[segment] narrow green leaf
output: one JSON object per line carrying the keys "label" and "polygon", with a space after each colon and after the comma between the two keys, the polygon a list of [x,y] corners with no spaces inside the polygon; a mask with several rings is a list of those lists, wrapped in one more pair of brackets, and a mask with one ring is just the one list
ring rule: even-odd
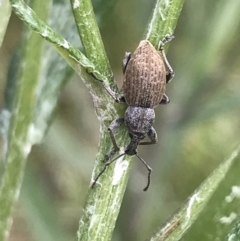
{"label": "narrow green leaf", "polygon": [[[34,111],[37,97],[36,92],[37,88],[40,62],[42,47],[43,40],[33,32],[27,32],[26,34],[27,39],[24,43],[23,57],[21,60],[21,69],[18,74],[18,80],[14,98],[13,111],[12,109],[10,124],[8,131],[7,146],[5,162],[5,171],[2,178],[0,193],[0,240],[3,241],[8,238],[11,225],[12,213],[14,205],[18,199],[21,187],[27,158],[33,144],[33,138],[35,130],[34,128],[33,121]],[[39,1],[35,1],[33,6],[37,9],[43,9],[46,4]],[[42,17],[45,18],[48,11],[39,11],[42,13]],[[4,110],[5,119],[2,121],[7,123],[6,114]]]}
{"label": "narrow green leaf", "polygon": [[180,210],[179,212],[175,214],[173,218],[162,228],[149,240],[154,241],[173,241],[180,240],[188,229],[191,227],[208,203],[213,194],[217,189],[219,185],[224,179],[227,174],[234,163],[238,158],[240,150],[240,146],[238,146],[236,150],[210,175],[194,193]]}

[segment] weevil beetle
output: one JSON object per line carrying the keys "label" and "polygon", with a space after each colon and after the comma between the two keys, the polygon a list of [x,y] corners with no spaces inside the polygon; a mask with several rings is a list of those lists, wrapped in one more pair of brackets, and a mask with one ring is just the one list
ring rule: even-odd
{"label": "weevil beetle", "polygon": [[[98,179],[104,172],[108,166],[119,158],[124,155],[136,155],[144,164],[148,171],[148,179],[147,186],[142,190],[147,191],[150,185],[150,177],[152,169],[142,158],[138,156],[136,150],[139,145],[146,145],[155,144],[157,141],[157,134],[153,126],[155,115],[154,108],[159,104],[165,104],[169,103],[169,99],[165,93],[167,83],[174,77],[174,73],[166,57],[163,46],[174,38],[172,35],[166,35],[160,43],[159,41],[158,52],[148,40],[142,40],[133,54],[127,52],[123,60],[123,72],[124,76],[123,85],[123,96],[118,97],[111,89],[102,82],[103,85],[106,90],[114,99],[118,103],[126,102],[128,105],[124,118],[117,118],[111,123],[108,129],[113,146],[114,147],[112,151],[105,155],[105,165],[102,171],[97,176],[91,186],[94,187]],[[124,121],[129,132],[130,142],[124,152],[112,160],[108,160],[117,153],[120,149],[117,144],[113,133]],[[150,141],[144,142],[142,141],[146,135],[149,137]]]}

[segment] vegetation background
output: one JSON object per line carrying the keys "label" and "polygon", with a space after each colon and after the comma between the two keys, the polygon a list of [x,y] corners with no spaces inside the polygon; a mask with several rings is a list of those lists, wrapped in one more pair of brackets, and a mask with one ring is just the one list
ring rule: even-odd
{"label": "vegetation background", "polygon": [[[129,240],[134,241],[146,240],[162,224],[171,216],[221,161],[225,159],[239,143],[240,75],[240,50],[239,46],[240,32],[239,0],[204,1],[186,1],[174,34],[176,38],[171,43],[167,56],[175,72],[175,77],[167,87],[167,93],[171,101],[170,105],[156,107],[156,120],[154,126],[157,131],[159,140],[156,145],[139,147],[139,153],[153,169],[152,182],[149,190],[145,194],[142,190],[146,182],[147,173],[144,166],[136,159],[133,166],[128,186],[114,233],[113,241]],[[99,125],[90,95],[82,82],[72,71],[68,76],[68,80],[61,94],[55,118],[43,143],[34,147],[28,161],[26,173],[20,199],[14,213],[14,220],[10,240],[76,240],[76,231],[88,190],[98,144]],[[156,1],[130,0],[116,1],[109,6],[103,1],[93,1],[105,47],[119,88],[122,84],[121,62],[125,51],[134,51],[142,37]],[[19,46],[22,30],[22,23],[13,13],[0,54],[1,104],[4,108],[4,95],[11,99],[11,93],[4,92],[6,84],[16,71],[16,60],[11,61]],[[51,13],[55,15],[59,26],[62,20],[58,13],[62,1],[56,1]],[[199,228],[199,240],[216,240],[211,238],[211,228],[207,236]],[[70,40],[73,36],[77,36],[77,29],[74,33],[72,29],[65,38]],[[70,10],[66,10],[65,14],[69,14],[68,21],[75,22]],[[75,37],[73,44],[79,45],[79,40]],[[62,57],[58,56],[60,62]]]}

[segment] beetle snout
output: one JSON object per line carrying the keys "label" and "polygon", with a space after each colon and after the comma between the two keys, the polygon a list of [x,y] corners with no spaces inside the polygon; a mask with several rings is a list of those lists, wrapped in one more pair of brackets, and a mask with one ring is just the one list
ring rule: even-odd
{"label": "beetle snout", "polygon": [[125,152],[127,155],[136,155],[137,154],[136,150],[130,149],[126,149]]}

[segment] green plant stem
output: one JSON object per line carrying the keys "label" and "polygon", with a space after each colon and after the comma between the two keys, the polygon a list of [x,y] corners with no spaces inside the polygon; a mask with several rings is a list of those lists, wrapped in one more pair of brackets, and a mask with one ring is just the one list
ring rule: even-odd
{"label": "green plant stem", "polygon": [[72,7],[79,34],[84,48],[86,53],[86,55],[89,59],[94,65],[97,70],[102,73],[106,77],[108,81],[107,83],[113,83],[113,74],[111,70],[109,62],[107,57],[97,24],[95,16],[93,10],[92,4],[90,0],[71,0]]}
{"label": "green plant stem", "polygon": [[[100,183],[96,185],[95,189],[89,192],[86,205],[84,209],[83,215],[80,221],[78,236],[78,241],[106,241],[111,240],[112,234],[119,211],[125,190],[131,164],[129,166],[129,162],[126,158],[122,158],[117,161],[114,170],[112,165],[108,169],[103,175],[99,181]],[[99,146],[99,152],[97,160],[100,160],[99,155],[103,158],[105,153],[109,150],[109,144],[111,147],[111,142],[109,142],[108,134],[104,130],[101,134],[101,138]],[[117,141],[121,146],[127,141],[127,136],[125,131],[125,136],[122,135],[121,140],[118,136]],[[101,170],[101,165],[96,162],[93,179]],[[155,32],[158,28],[152,28],[149,31],[149,35],[158,36],[159,41],[161,36]],[[160,22],[157,19],[158,16],[154,15],[152,21],[156,24]],[[114,181],[119,173],[119,182],[116,186]],[[156,8],[160,7],[159,0]],[[153,12],[160,11],[160,9],[155,9]],[[167,25],[169,23],[167,21],[163,24]],[[176,26],[176,22],[170,22]],[[173,13],[168,9],[166,10],[170,13]],[[176,6],[172,5],[170,6],[177,8]],[[182,5],[178,5],[178,6],[182,8]]]}
{"label": "green plant stem", "polygon": [[152,18],[149,22],[147,30],[145,34],[145,39],[149,40],[157,49],[159,41],[167,34],[173,34],[177,24],[183,5],[185,0],[163,0],[161,1],[157,1],[156,5],[154,9]]}
{"label": "green plant stem", "polygon": [[[18,198],[20,191],[26,163],[27,157],[31,149],[33,142],[34,129],[33,120],[35,106],[37,97],[36,94],[36,88],[37,88],[42,46],[43,42],[35,33],[31,32],[31,34],[27,36],[29,38],[24,43],[23,55],[22,62],[25,63],[19,73],[18,83],[15,95],[12,114],[8,131],[7,150],[5,162],[5,171],[2,179],[2,183],[0,191],[0,240],[3,241],[8,238],[11,225],[12,213],[14,205]],[[48,9],[46,9],[47,4],[37,0],[33,2],[35,9],[45,11],[39,11],[43,18],[47,18]]]}
{"label": "green plant stem", "polygon": [[[80,222],[78,234],[78,240],[110,240],[119,211],[123,196],[125,191],[131,165],[130,166],[129,157],[125,157],[118,160],[113,171],[113,166],[109,167],[105,174],[101,177],[100,184],[97,184],[93,190],[90,190],[86,205]],[[91,3],[89,0],[83,0],[80,5],[78,1],[72,1],[72,6],[79,33],[87,56],[95,65],[99,72],[108,78],[107,84],[110,84],[111,88],[117,90],[116,84],[113,81],[113,76],[110,67],[96,22]],[[98,174],[103,167],[101,160],[103,160],[104,156],[112,147],[108,132],[106,128],[113,119],[117,117],[115,108],[112,100],[104,105],[104,109],[108,108],[107,112],[100,114],[101,134],[98,155],[93,174],[93,179]],[[127,131],[122,131],[121,138],[118,138],[118,144],[125,146],[128,139]],[[109,114],[114,112],[114,115]],[[105,91],[105,97],[107,94]],[[108,116],[110,117],[108,122]]]}

